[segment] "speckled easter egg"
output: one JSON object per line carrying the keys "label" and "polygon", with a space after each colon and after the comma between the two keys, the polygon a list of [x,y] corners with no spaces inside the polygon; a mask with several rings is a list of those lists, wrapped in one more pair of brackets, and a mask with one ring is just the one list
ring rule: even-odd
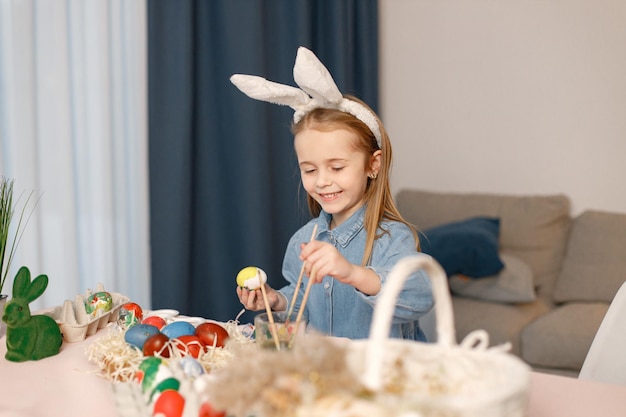
{"label": "speckled easter egg", "polygon": [[85,308],[88,315],[96,316],[99,311],[106,312],[111,311],[113,303],[111,294],[104,291],[99,291],[101,292],[96,292],[90,295],[85,302]]}

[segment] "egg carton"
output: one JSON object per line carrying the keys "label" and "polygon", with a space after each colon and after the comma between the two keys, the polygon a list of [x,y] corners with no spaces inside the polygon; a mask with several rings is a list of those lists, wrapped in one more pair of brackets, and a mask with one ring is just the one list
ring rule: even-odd
{"label": "egg carton", "polygon": [[[52,317],[58,324],[62,333],[64,341],[72,343],[81,341],[94,334],[100,329],[106,327],[108,323],[117,321],[119,311],[122,305],[130,301],[128,297],[119,293],[111,292],[105,290],[103,284],[98,283],[95,291],[88,289],[85,294],[79,294],[75,296],[74,300],[66,300],[62,306],[58,306],[46,314]],[[111,295],[112,301],[112,308],[108,312],[98,308],[92,315],[86,312],[85,301],[94,293],[107,291]]]}

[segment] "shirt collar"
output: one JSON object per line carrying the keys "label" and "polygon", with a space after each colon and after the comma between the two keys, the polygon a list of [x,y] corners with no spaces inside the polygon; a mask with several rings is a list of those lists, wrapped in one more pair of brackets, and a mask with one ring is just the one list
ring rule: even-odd
{"label": "shirt collar", "polygon": [[366,205],[364,204],[344,222],[330,231],[329,226],[333,216],[322,210],[318,219],[318,235],[322,233],[328,233],[340,246],[345,247],[360,231],[364,226],[364,222]]}

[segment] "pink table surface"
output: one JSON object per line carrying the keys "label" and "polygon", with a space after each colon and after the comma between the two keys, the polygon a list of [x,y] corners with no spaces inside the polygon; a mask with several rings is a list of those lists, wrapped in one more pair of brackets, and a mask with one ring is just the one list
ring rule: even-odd
{"label": "pink table surface", "polygon": [[97,366],[88,361],[86,350],[89,343],[97,337],[98,333],[79,343],[68,343],[64,342],[58,355],[40,360],[17,363],[5,360],[6,346],[5,336],[0,339],[0,417],[68,417],[79,416],[98,417],[102,416],[112,417],[117,415],[111,384],[108,380],[97,375]]}
{"label": "pink table surface", "polygon": [[[86,348],[101,332],[79,343],[64,343],[58,355],[38,361],[19,363],[8,362],[4,357],[6,350],[6,342],[4,337],[0,338],[0,417],[44,417],[53,416],[72,417],[76,416],[105,417],[117,416],[117,412],[110,382],[97,375],[97,367],[87,359]],[[531,376],[530,397],[528,417],[626,417],[626,386],[612,385],[552,375],[533,372]]]}
{"label": "pink table surface", "polygon": [[530,401],[528,413],[528,417],[626,417],[626,386],[601,383],[597,382],[533,372],[531,376],[530,395]]}

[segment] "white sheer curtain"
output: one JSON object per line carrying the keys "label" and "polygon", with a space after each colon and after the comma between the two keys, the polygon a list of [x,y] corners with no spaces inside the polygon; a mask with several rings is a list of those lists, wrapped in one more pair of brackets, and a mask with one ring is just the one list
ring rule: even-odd
{"label": "white sheer curtain", "polygon": [[[27,227],[12,267],[15,271],[22,265],[28,266],[32,275],[47,274],[49,278],[48,288],[42,297],[30,306],[35,309],[57,305],[102,282],[107,290],[123,293],[146,308],[150,307],[150,284],[147,137],[147,36],[145,0],[0,0],[0,174],[15,179],[15,194],[33,191],[40,200]],[[13,273],[3,292],[10,295]]]}

